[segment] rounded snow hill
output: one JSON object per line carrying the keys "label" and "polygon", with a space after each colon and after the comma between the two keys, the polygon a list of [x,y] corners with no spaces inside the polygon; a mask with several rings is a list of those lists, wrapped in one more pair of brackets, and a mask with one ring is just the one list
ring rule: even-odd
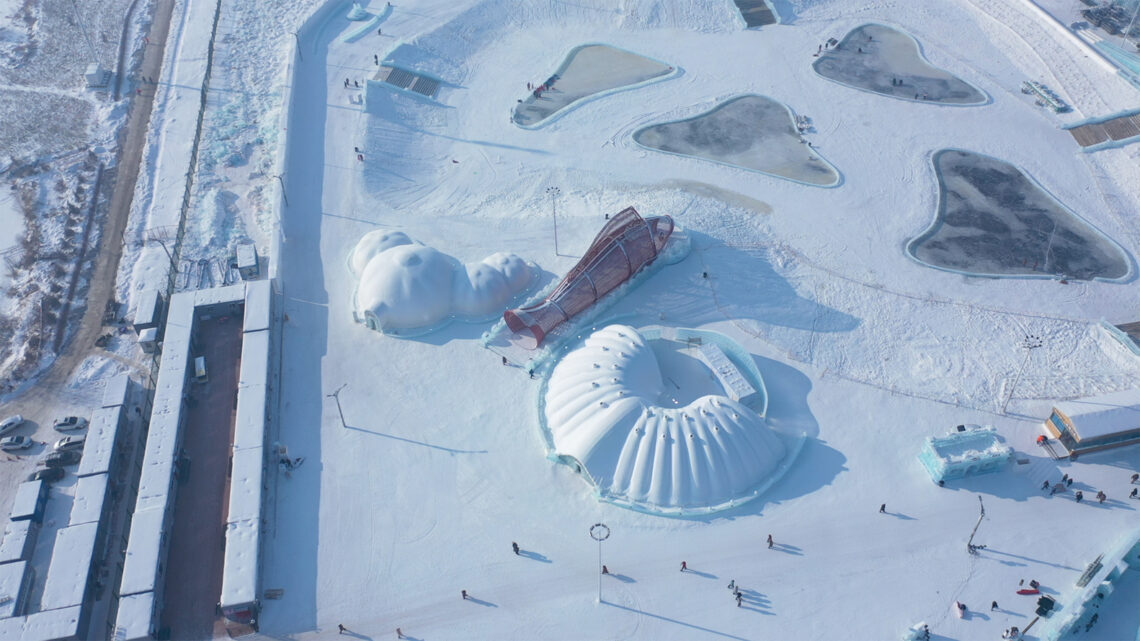
{"label": "rounded snow hill", "polygon": [[[700,343],[674,340],[651,341],[630,326],[612,325],[596,331],[577,348],[565,355],[552,370],[545,388],[543,416],[553,444],[553,456],[575,467],[595,485],[601,498],[642,511],[664,514],[705,513],[733,507],[757,496],[782,474],[792,457],[780,436],[768,427],[762,416],[742,402],[730,399],[721,383],[724,379],[707,366],[702,369],[674,363],[664,369],[652,342],[666,342],[694,347]],[[753,404],[766,406],[763,384],[754,367],[740,367],[732,360],[733,376],[751,379],[743,388],[754,390]],[[703,393],[684,406],[676,400],[686,389],[709,392],[714,384],[721,393]],[[713,353],[747,353],[725,336],[716,335],[716,341],[728,348]]]}
{"label": "rounded snow hill", "polygon": [[437,330],[453,318],[480,321],[496,317],[517,297],[529,289],[535,279],[535,269],[515,254],[498,252],[476,263],[465,265],[455,258],[413,240],[402,232],[377,230],[363,236],[349,257],[349,267],[359,279],[353,308],[357,318],[371,328],[389,334],[411,336]]}

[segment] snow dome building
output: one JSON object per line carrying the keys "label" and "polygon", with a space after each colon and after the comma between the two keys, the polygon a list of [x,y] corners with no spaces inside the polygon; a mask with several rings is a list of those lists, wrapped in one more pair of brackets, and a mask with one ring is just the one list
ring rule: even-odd
{"label": "snow dome building", "polygon": [[[718,376],[694,354],[689,359],[675,347],[655,347],[651,342],[670,342],[658,332],[645,332],[657,339],[652,341],[631,327],[614,324],[594,332],[577,348],[566,354],[552,370],[545,385],[543,415],[552,443],[551,457],[574,466],[594,485],[602,499],[643,511],[667,514],[700,513],[726,509],[755,498],[782,474],[792,457],[782,437],[768,427],[760,412],[725,395]],[[763,382],[753,364],[736,362],[759,396],[754,398],[764,408]],[[747,354],[728,338],[717,334],[717,340],[730,344],[722,353]],[[685,342],[679,350],[696,349],[697,342]],[[692,401],[684,403],[686,389]]]}
{"label": "snow dome building", "polygon": [[374,330],[397,335],[413,335],[426,333],[441,327],[454,317],[477,321],[496,317],[517,297],[530,288],[535,279],[536,269],[515,254],[498,252],[476,263],[464,265],[455,258],[415,241],[400,231],[375,230],[362,237],[350,255],[349,267],[359,280],[354,299],[354,317]]}

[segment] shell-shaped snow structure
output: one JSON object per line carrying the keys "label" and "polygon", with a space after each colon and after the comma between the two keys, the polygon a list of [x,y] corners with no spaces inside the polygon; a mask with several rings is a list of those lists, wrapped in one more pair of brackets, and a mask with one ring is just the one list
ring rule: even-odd
{"label": "shell-shaped snow structure", "polygon": [[605,499],[646,511],[666,513],[723,509],[736,504],[766,485],[788,454],[783,441],[754,410],[725,396],[705,395],[682,407],[665,407],[658,402],[666,388],[655,351],[637,330],[624,325],[612,325],[594,332],[583,344],[563,357],[551,372],[546,388],[544,413],[556,456],[576,462]]}
{"label": "shell-shaped snow structure", "polygon": [[513,253],[498,252],[478,262],[465,265],[455,258],[416,241],[399,231],[377,230],[364,235],[349,255],[349,267],[359,280],[354,298],[354,310],[357,318],[373,329],[392,334],[416,335],[436,329],[452,318],[483,320],[496,317],[517,297],[529,289],[535,279],[536,268]]}

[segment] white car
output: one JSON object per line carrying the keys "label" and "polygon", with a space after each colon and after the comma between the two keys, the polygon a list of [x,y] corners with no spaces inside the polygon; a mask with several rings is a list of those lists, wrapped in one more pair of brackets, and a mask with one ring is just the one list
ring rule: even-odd
{"label": "white car", "polygon": [[57,452],[72,450],[80,450],[84,447],[85,441],[85,436],[79,435],[71,435],[59,439],[55,444],[53,449]]}
{"label": "white car", "polygon": [[7,451],[17,451],[29,448],[34,442],[29,436],[11,436],[0,439],[0,450]]}
{"label": "white car", "polygon": [[54,429],[60,432],[64,432],[78,430],[85,428],[88,424],[88,420],[85,418],[77,416],[68,416],[57,420],[54,422]]}
{"label": "white car", "polygon": [[0,435],[7,434],[21,426],[24,422],[24,418],[20,415],[17,414],[9,417],[0,422]]}

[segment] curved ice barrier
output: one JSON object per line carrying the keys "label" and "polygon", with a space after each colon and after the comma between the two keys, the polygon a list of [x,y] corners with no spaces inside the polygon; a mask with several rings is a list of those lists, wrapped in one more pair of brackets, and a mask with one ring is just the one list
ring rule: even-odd
{"label": "curved ice barrier", "polygon": [[1015,166],[990,156],[957,149],[945,149],[934,154],[933,161],[940,192],[936,218],[927,230],[908,244],[907,251],[912,257],[931,266],[976,275],[999,276],[1031,276],[1082,279],[1120,279],[1130,274],[1129,259],[1118,245],[1055,199],[1039,185]]}
{"label": "curved ice barrier", "polygon": [[822,76],[844,85],[896,98],[956,105],[976,105],[985,103],[988,99],[984,93],[950,73],[931,65],[923,58],[917,41],[910,35],[882,25],[866,24],[851,31],[841,42],[822,50],[812,67]]}
{"label": "curved ice barrier", "polygon": [[839,181],[839,173],[804,142],[788,107],[779,102],[760,95],[744,95],[732,99],[707,112],[687,119],[648,126],[633,133],[634,142],[651,149],[711,160],[815,186],[836,186]]}

